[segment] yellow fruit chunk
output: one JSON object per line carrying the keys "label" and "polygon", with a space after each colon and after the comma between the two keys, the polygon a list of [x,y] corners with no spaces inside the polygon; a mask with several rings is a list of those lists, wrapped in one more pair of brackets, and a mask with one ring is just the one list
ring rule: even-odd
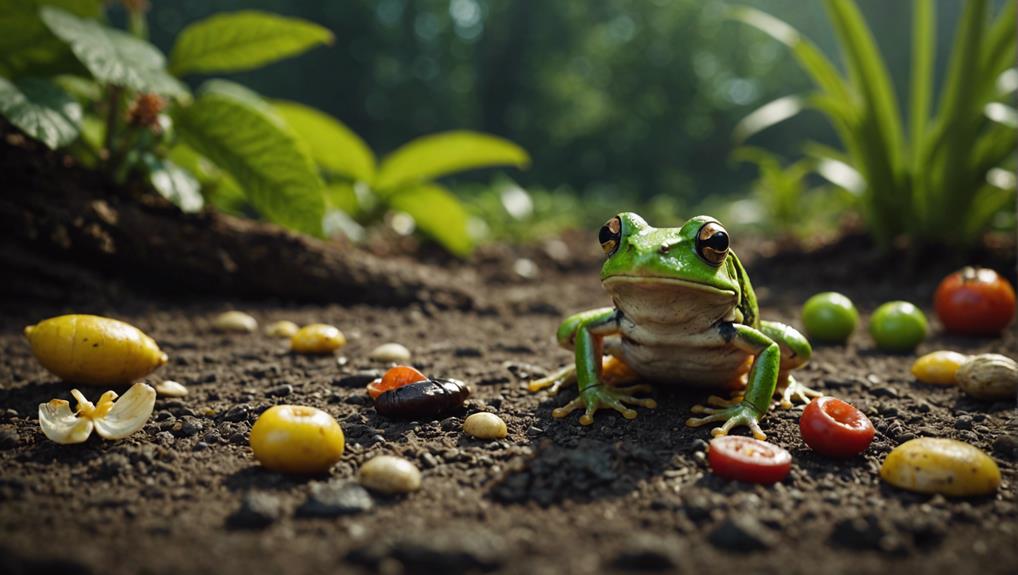
{"label": "yellow fruit chunk", "polygon": [[39,405],[39,420],[43,433],[52,441],[62,444],[82,443],[88,439],[93,429],[104,439],[112,440],[125,438],[142,429],[153,411],[156,393],[152,387],[142,383],[136,383],[121,398],[113,391],[106,391],[100,398],[97,404],[91,404],[77,388],[70,392],[77,402],[76,410],[72,412],[68,401],[55,399]]}
{"label": "yellow fruit chunk", "polygon": [[31,345],[33,353],[42,366],[65,381],[84,384],[109,386],[124,385],[143,377],[167,362],[167,356],[159,348],[154,340],[132,325],[114,319],[91,315],[76,314],[54,317],[25,328],[24,332]]}
{"label": "yellow fruit chunk", "polygon": [[286,338],[290,338],[299,331],[299,327],[295,322],[284,320],[283,320],[270,323],[265,329],[265,334],[270,337]]}
{"label": "yellow fruit chunk", "polygon": [[892,450],[880,468],[880,476],[891,485],[914,492],[952,496],[967,496],[986,495],[995,492],[1001,483],[1001,473],[995,462],[986,454],[974,446],[957,440],[937,438],[918,438],[906,442]]}
{"label": "yellow fruit chunk", "polygon": [[305,354],[325,354],[330,353],[346,344],[346,339],[343,333],[334,326],[316,323],[305,326],[296,332],[291,338],[291,349],[295,352]]}
{"label": "yellow fruit chunk", "polygon": [[341,427],[331,415],[314,407],[290,405],[278,405],[263,412],[251,430],[250,443],[256,459],[265,467],[271,470],[295,474],[318,474],[327,472],[340,458],[344,449],[344,437]]}
{"label": "yellow fruit chunk", "polygon": [[914,362],[911,370],[913,375],[920,381],[924,383],[942,385],[952,385],[956,383],[955,376],[960,366],[969,360],[969,356],[956,352],[943,350],[927,354],[919,358]]}

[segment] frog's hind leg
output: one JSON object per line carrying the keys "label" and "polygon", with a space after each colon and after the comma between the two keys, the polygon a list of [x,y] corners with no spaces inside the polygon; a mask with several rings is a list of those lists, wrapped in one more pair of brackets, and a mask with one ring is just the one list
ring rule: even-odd
{"label": "frog's hind leg", "polygon": [[[601,379],[602,383],[616,387],[639,380],[639,375],[621,360],[612,355],[605,355],[602,360],[602,368]],[[547,388],[549,395],[555,395],[566,385],[576,382],[576,370],[575,365],[569,365],[544,377],[528,383],[528,391],[537,392]],[[651,391],[651,387],[646,385],[640,385],[619,389],[628,393],[639,391]],[[606,345],[606,351],[611,349]]]}
{"label": "frog's hind leg", "polygon": [[807,403],[813,398],[824,395],[798,382],[790,372],[802,366],[810,359],[812,351],[811,346],[803,335],[793,328],[778,322],[762,321],[760,330],[769,337],[779,344],[781,357],[780,362],[780,368],[776,392],[781,393],[780,407],[787,410],[793,406],[793,399],[797,399],[803,403]]}

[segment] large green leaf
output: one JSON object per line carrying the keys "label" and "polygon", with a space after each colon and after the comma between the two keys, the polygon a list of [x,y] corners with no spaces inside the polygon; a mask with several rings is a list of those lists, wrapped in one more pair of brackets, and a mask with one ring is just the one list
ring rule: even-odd
{"label": "large green leaf", "polygon": [[80,18],[58,8],[46,6],[39,11],[43,21],[52,32],[67,44],[78,59],[98,81],[145,92],[152,92],[168,96],[179,97],[187,94],[186,88],[164,70],[165,60],[161,52],[151,44],[115,29],[103,26],[94,21]]}
{"label": "large green leaf", "polygon": [[40,76],[81,70],[80,66],[65,44],[49,31],[39,16],[39,9],[43,4],[56,6],[80,17],[94,18],[100,14],[103,0],[0,0],[0,74],[12,79],[24,75]]}
{"label": "large green leaf", "polygon": [[913,0],[914,12],[912,38],[910,102],[909,108],[911,165],[911,171],[915,174],[921,171],[923,145],[933,91],[933,62],[935,54],[935,4],[927,0]]}
{"label": "large green leaf", "polygon": [[207,85],[193,104],[180,108],[175,123],[178,133],[184,142],[234,177],[243,189],[253,207],[270,220],[291,228],[313,234],[320,234],[324,205],[322,195],[323,185],[314,164],[294,134],[276,117],[247,101],[254,96],[240,97],[238,87],[224,89],[228,84],[220,82]]}
{"label": "large green leaf", "polygon": [[31,137],[54,149],[68,144],[78,137],[82,117],[82,109],[79,103],[64,91],[48,80],[33,78],[23,79],[14,84],[0,77],[0,113],[14,125]]}
{"label": "large green leaf", "polygon": [[473,249],[473,243],[468,230],[469,215],[456,197],[444,187],[436,184],[424,184],[402,189],[391,196],[389,203],[393,209],[405,212],[414,218],[417,229],[440,244],[452,253],[461,256],[467,256]]}
{"label": "large green leaf", "polygon": [[375,184],[376,189],[390,191],[402,186],[423,182],[457,172],[484,167],[507,166],[526,167],[529,163],[529,157],[523,149],[510,141],[494,136],[468,131],[452,131],[417,138],[397,149],[382,162]]}
{"label": "large green leaf", "polygon": [[215,15],[190,25],[180,33],[171,53],[171,71],[178,76],[188,73],[231,72],[252,69],[302,52],[316,45],[331,43],[334,37],[329,30],[306,20],[285,17],[258,11],[240,11]]}
{"label": "large green leaf", "polygon": [[151,154],[146,154],[143,159],[152,186],[158,193],[185,212],[196,212],[201,210],[203,206],[203,197],[200,192],[200,185],[197,179],[187,171],[176,165],[171,160],[159,158]]}
{"label": "large green leaf", "polygon": [[901,160],[903,144],[902,127],[896,99],[889,75],[872,36],[855,3],[851,0],[827,0],[827,5],[846,63],[851,84],[860,97],[861,109],[858,136],[861,140],[855,151],[863,164],[867,184],[871,191],[871,228],[878,231],[899,230],[908,222],[907,214],[911,200],[908,187],[903,185],[904,166]]}
{"label": "large green leaf", "polygon": [[359,136],[337,119],[317,110],[294,102],[278,101],[272,103],[276,111],[307,145],[312,156],[319,165],[332,172],[352,179],[367,182],[372,181],[375,173],[375,158],[372,152]]}

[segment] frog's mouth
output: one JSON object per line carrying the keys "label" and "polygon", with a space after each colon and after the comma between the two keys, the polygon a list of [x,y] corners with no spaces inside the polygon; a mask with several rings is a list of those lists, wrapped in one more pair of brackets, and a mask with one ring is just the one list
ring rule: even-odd
{"label": "frog's mouth", "polygon": [[673,288],[696,291],[717,296],[733,298],[737,296],[735,291],[723,289],[701,283],[674,278],[659,276],[625,275],[615,275],[602,280],[602,285],[605,289],[612,290],[617,287],[632,286],[644,286],[658,288]]}

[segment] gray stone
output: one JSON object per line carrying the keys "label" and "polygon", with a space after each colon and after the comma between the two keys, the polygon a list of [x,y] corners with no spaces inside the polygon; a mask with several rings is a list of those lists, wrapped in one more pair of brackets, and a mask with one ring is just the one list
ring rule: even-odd
{"label": "gray stone", "polygon": [[680,566],[679,542],[674,538],[666,538],[661,536],[642,533],[630,537],[624,540],[622,549],[611,559],[610,564],[613,568],[624,570],[655,571],[674,571]]}
{"label": "gray stone", "polygon": [[265,493],[252,492],[245,495],[239,508],[228,518],[227,523],[229,527],[237,529],[262,529],[272,524],[283,516],[283,505],[278,497]]}
{"label": "gray stone", "polygon": [[710,542],[718,547],[733,551],[745,552],[766,550],[777,545],[778,537],[755,518],[748,516],[727,517],[709,536]]}
{"label": "gray stone", "polygon": [[346,481],[335,481],[337,482],[319,483],[313,484],[309,495],[305,502],[298,508],[296,514],[301,517],[324,517],[328,518],[356,514],[368,511],[373,508],[373,501],[369,493],[358,484]]}

